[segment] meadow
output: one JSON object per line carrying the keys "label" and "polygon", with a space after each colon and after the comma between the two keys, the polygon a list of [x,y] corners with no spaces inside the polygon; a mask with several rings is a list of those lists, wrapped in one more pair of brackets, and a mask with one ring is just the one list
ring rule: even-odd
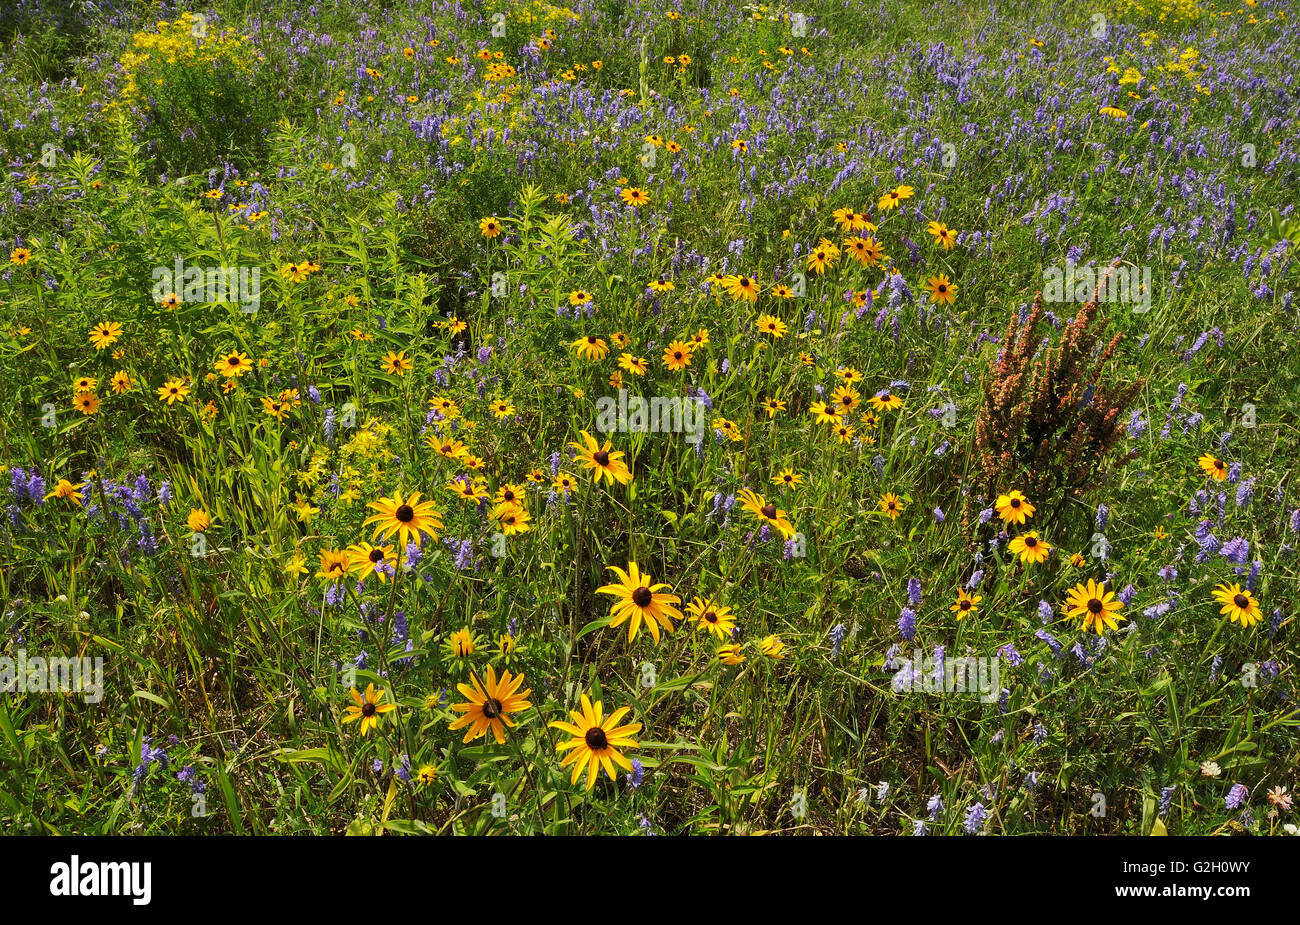
{"label": "meadow", "polygon": [[0,16],[0,830],[10,834],[1297,835],[1300,375],[1295,294],[1300,285],[1300,36],[1290,0],[950,1],[905,0],[470,2],[13,0]]}

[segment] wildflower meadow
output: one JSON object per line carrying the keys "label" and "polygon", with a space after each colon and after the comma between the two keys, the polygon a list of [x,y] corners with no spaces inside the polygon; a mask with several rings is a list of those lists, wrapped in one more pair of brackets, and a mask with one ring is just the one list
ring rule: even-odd
{"label": "wildflower meadow", "polygon": [[0,829],[11,835],[1297,835],[1300,737],[1296,657],[1300,559],[1300,213],[1300,32],[1290,0],[978,0],[804,0],[762,5],[690,0],[495,0],[194,2],[5,0],[0,28]]}

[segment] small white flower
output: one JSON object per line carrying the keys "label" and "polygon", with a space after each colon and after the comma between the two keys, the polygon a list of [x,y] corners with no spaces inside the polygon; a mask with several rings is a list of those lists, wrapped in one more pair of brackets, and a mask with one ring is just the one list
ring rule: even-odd
{"label": "small white flower", "polygon": [[1221,773],[1221,768],[1215,761],[1205,761],[1200,766],[1201,774],[1206,777],[1215,778],[1219,777]]}

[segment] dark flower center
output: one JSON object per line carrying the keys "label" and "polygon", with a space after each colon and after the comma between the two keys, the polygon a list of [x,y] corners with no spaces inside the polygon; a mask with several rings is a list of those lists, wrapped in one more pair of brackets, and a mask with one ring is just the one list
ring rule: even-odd
{"label": "dark flower center", "polygon": [[609,453],[603,450],[595,453],[593,455],[594,460],[599,464],[603,466],[608,465],[610,460]]}
{"label": "dark flower center", "polygon": [[1104,609],[1101,600],[1093,598],[1087,602],[1087,607],[1090,612],[1094,614],[1100,614]]}
{"label": "dark flower center", "polygon": [[880,396],[880,400],[886,402],[890,401],[892,397],[891,393],[885,390]]}
{"label": "dark flower center", "polygon": [[707,611],[703,616],[706,621],[712,623],[716,623],[718,619],[717,614],[713,611]]}
{"label": "dark flower center", "polygon": [[652,593],[648,587],[642,586],[634,590],[631,596],[633,603],[637,606],[643,608],[649,606],[652,601]]}
{"label": "dark flower center", "polygon": [[774,504],[770,503],[761,508],[761,512],[763,516],[769,519],[774,519],[776,516],[776,508]]}
{"label": "dark flower center", "polygon": [[370,551],[368,558],[373,563],[378,563],[384,559],[384,553],[382,548],[375,548]]}
{"label": "dark flower center", "polygon": [[608,741],[605,732],[599,727],[592,726],[585,734],[584,739],[587,746],[594,751],[600,751],[608,748]]}
{"label": "dark flower center", "polygon": [[1025,538],[1024,543],[1025,547],[1031,549],[1036,547],[1038,542],[1036,538],[1032,537],[1027,537],[1029,538]]}
{"label": "dark flower center", "polygon": [[403,523],[409,523],[415,518],[415,512],[411,505],[407,504],[403,504],[396,509],[395,514],[396,519]]}
{"label": "dark flower center", "polygon": [[1022,505],[1019,499],[1011,499],[1010,506],[1014,508],[1018,508]]}
{"label": "dark flower center", "polygon": [[364,716],[371,716],[375,714],[376,710],[376,703],[367,702],[362,705],[361,711]]}
{"label": "dark flower center", "polygon": [[939,292],[943,293],[947,291],[947,286],[944,284],[940,284],[937,288]]}
{"label": "dark flower center", "polygon": [[593,336],[588,336],[588,343],[593,345],[597,343],[597,338]]}
{"label": "dark flower center", "polygon": [[484,716],[489,719],[493,719],[499,717],[502,711],[502,704],[498,699],[490,698],[483,703],[482,710]]}
{"label": "dark flower center", "polygon": [[675,352],[674,353],[674,358],[680,360],[682,357],[682,353],[681,351],[677,351]]}
{"label": "dark flower center", "polygon": [[962,600],[959,605],[962,610],[969,610],[972,605],[969,600]]}
{"label": "dark flower center", "polygon": [[238,356],[232,355],[228,360],[229,365],[233,366],[237,366],[240,364],[240,360]]}
{"label": "dark flower center", "polygon": [[1237,594],[1233,600],[1235,605],[1241,609],[1249,609],[1250,603],[1249,599],[1243,594]]}

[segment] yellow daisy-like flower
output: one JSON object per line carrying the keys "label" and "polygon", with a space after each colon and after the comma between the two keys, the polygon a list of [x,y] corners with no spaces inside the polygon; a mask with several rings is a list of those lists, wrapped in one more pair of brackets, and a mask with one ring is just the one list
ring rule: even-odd
{"label": "yellow daisy-like flower", "polygon": [[498,745],[505,742],[504,728],[516,725],[511,715],[531,709],[531,705],[527,698],[532,693],[530,689],[519,691],[524,682],[524,675],[513,676],[509,670],[504,670],[499,681],[493,666],[488,664],[482,684],[476,674],[471,675],[472,686],[458,683],[457,688],[468,701],[451,705],[451,710],[464,714],[450,724],[449,729],[455,731],[469,726],[462,741],[467,743],[486,735],[490,728]]}
{"label": "yellow daisy-like flower", "polygon": [[779,660],[784,658],[784,654],[785,644],[779,639],[777,635],[773,634],[766,637],[759,643],[759,647],[762,654],[774,660]]}
{"label": "yellow daisy-like flower", "polygon": [[251,370],[253,365],[249,358],[240,351],[232,351],[220,357],[213,366],[216,372],[227,378],[236,378]]}
{"label": "yellow daisy-like flower", "polygon": [[686,342],[674,340],[665,348],[662,359],[666,367],[671,371],[680,371],[689,366],[691,361],[691,345]]}
{"label": "yellow daisy-like flower", "polygon": [[[358,581],[363,581],[372,574],[376,574],[381,582],[388,580],[388,569],[396,570],[397,558],[394,545],[375,546],[363,541],[346,549],[350,567],[356,574]],[[377,568],[382,562],[387,566],[383,571]]]}
{"label": "yellow daisy-like flower", "polygon": [[124,371],[117,371],[112,377],[110,381],[110,385],[114,394],[123,394],[129,390],[133,384],[129,374]]}
{"label": "yellow daisy-like flower", "polygon": [[636,357],[633,354],[625,352],[620,355],[618,362],[620,367],[630,373],[641,376],[647,375],[648,370],[648,363],[645,359]]}
{"label": "yellow daisy-like flower", "polygon": [[102,350],[114,343],[120,338],[123,330],[121,325],[116,322],[109,321],[96,324],[89,333],[89,340],[94,346],[96,350]]}
{"label": "yellow daisy-like flower", "polygon": [[967,616],[976,613],[979,605],[982,600],[982,596],[978,595],[971,595],[967,591],[959,589],[956,602],[950,606],[950,610],[956,614],[956,619],[960,620]]}
{"label": "yellow daisy-like flower", "polygon": [[887,192],[880,197],[877,204],[878,210],[883,211],[888,211],[899,207],[903,201],[914,195],[914,190],[911,186],[901,185]]}
{"label": "yellow daisy-like flower", "polygon": [[587,790],[593,789],[599,769],[603,768],[611,780],[616,779],[614,764],[630,772],[633,766],[619,750],[638,747],[638,743],[631,738],[642,729],[641,723],[618,724],[629,711],[627,707],[620,708],[605,719],[601,701],[591,702],[586,693],[581,695],[581,710],[569,711],[573,722],[554,721],[548,725],[569,734],[571,738],[558,744],[557,751],[569,751],[561,762],[561,767],[573,765],[571,783],[576,784],[583,771],[587,771]]}
{"label": "yellow daisy-like flower", "polygon": [[705,630],[711,632],[721,640],[729,638],[735,626],[735,617],[730,607],[718,604],[712,599],[703,599],[698,596],[685,608],[689,615],[695,619],[697,631]]}
{"label": "yellow daisy-like flower", "polygon": [[187,524],[194,533],[201,533],[208,529],[211,525],[211,519],[207,512],[199,509],[191,508],[187,518]]}
{"label": "yellow daisy-like flower", "polygon": [[717,659],[723,664],[729,666],[734,666],[739,665],[744,662],[745,658],[740,644],[731,643],[720,646],[716,654]]}
{"label": "yellow daisy-like flower", "polygon": [[760,332],[770,335],[776,339],[783,338],[788,330],[788,326],[780,319],[771,315],[765,314],[759,316],[755,323]]}
{"label": "yellow daisy-like flower", "polygon": [[160,400],[165,401],[168,406],[178,402],[184,402],[190,391],[182,379],[172,379],[166,381],[157,391]]}
{"label": "yellow daisy-like flower", "polygon": [[500,221],[494,217],[486,217],[480,220],[479,227],[482,236],[489,239],[495,238],[501,234],[502,228]]}
{"label": "yellow daisy-like flower", "polygon": [[14,265],[21,266],[28,264],[33,253],[27,248],[23,247],[18,247],[11,251],[10,258],[10,263]]}
{"label": "yellow daisy-like flower", "polygon": [[631,471],[622,460],[625,454],[611,449],[612,443],[607,439],[602,447],[587,431],[579,431],[583,443],[571,442],[568,445],[576,450],[577,454],[575,458],[581,460],[584,467],[593,471],[597,484],[604,478],[611,484],[629,484],[633,478]]}
{"label": "yellow daisy-like flower", "polygon": [[1022,562],[1033,564],[1043,562],[1051,555],[1052,545],[1041,539],[1036,531],[1030,531],[1012,539],[1008,546],[1009,551],[1019,557]]}
{"label": "yellow daisy-like flower", "polygon": [[625,204],[634,209],[648,204],[649,200],[649,194],[643,189],[636,187],[626,187],[620,190],[619,195]]}
{"label": "yellow daisy-like flower", "polygon": [[605,585],[597,589],[597,593],[611,594],[619,599],[611,608],[611,628],[618,628],[623,622],[628,622],[628,642],[633,642],[643,622],[649,630],[656,644],[660,641],[660,624],[670,633],[674,630],[673,618],[682,619],[682,613],[672,605],[680,604],[680,598],[660,589],[672,589],[667,583],[653,584],[650,575],[641,573],[636,562],[630,560],[626,571],[616,566],[607,567],[619,577],[619,582]]}
{"label": "yellow daisy-like flower", "polygon": [[70,500],[79,507],[82,503],[83,497],[79,490],[84,488],[86,483],[73,484],[66,479],[60,478],[50,493],[45,495],[43,501],[53,498]]}
{"label": "yellow daisy-like flower", "polygon": [[788,467],[781,470],[777,475],[773,476],[771,480],[773,484],[792,489],[796,489],[803,482],[803,476]]}
{"label": "yellow daisy-like flower", "polygon": [[1090,578],[1086,583],[1079,583],[1067,593],[1066,607],[1068,617],[1082,620],[1082,627],[1085,631],[1090,629],[1103,636],[1106,629],[1118,630],[1118,622],[1128,619],[1116,613],[1123,607],[1122,602],[1116,599],[1114,592],[1105,590],[1104,585]]}
{"label": "yellow daisy-like flower", "polygon": [[385,372],[399,376],[404,376],[406,372],[413,369],[413,361],[406,355],[404,350],[390,351],[383,358],[382,365]]}
{"label": "yellow daisy-like flower", "polygon": [[879,505],[881,511],[887,516],[896,521],[906,507],[905,502],[894,493],[886,493],[880,498]]}
{"label": "yellow daisy-like flower", "polygon": [[1032,517],[1036,509],[1019,490],[1013,490],[1007,494],[999,495],[995,503],[995,509],[1003,521],[1008,524],[1024,524],[1028,518]]}
{"label": "yellow daisy-like flower", "polygon": [[1221,614],[1228,616],[1231,622],[1238,623],[1248,628],[1262,621],[1262,613],[1258,603],[1250,591],[1241,588],[1238,583],[1221,583],[1215,587],[1212,593],[1214,597],[1221,605]]}
{"label": "yellow daisy-like flower", "polygon": [[74,396],[73,403],[74,407],[78,410],[85,416],[89,416],[95,414],[99,409],[100,401],[96,393],[92,391],[79,392]]}
{"label": "yellow daisy-like flower", "polygon": [[1228,465],[1222,460],[1209,453],[1207,453],[1198,458],[1198,465],[1207,475],[1216,480],[1223,480],[1227,478],[1228,472]]}
{"label": "yellow daisy-like flower", "polygon": [[466,658],[473,654],[476,648],[475,638],[469,628],[462,628],[451,634],[446,644],[450,655],[457,658]]}
{"label": "yellow daisy-like flower", "polygon": [[951,282],[946,274],[939,274],[928,279],[925,284],[931,295],[931,302],[939,304],[953,304],[958,287]]}
{"label": "yellow daisy-like flower", "polygon": [[758,520],[773,529],[779,531],[783,538],[789,540],[795,535],[796,531],[784,510],[780,509],[773,503],[769,502],[761,495],[748,488],[742,488],[737,494],[737,499],[741,504],[742,508]]}
{"label": "yellow daisy-like flower", "polygon": [[342,720],[343,724],[360,720],[360,732],[363,737],[372,729],[377,727],[382,715],[396,708],[396,704],[383,702],[386,692],[382,689],[375,691],[373,683],[369,683],[364,694],[360,693],[354,686],[349,692],[353,702],[346,707]]}
{"label": "yellow daisy-like flower", "polygon": [[902,407],[903,403],[903,399],[890,391],[889,389],[885,389],[868,399],[868,402],[875,411],[892,410]]}
{"label": "yellow daisy-like flower", "polygon": [[588,335],[573,341],[570,345],[579,355],[590,361],[603,360],[609,351],[608,344],[604,339],[594,335]]}
{"label": "yellow daisy-like flower", "polygon": [[721,279],[720,284],[732,297],[734,301],[740,301],[755,302],[761,289],[757,280],[749,276],[737,275],[728,275]]}
{"label": "yellow daisy-like flower", "polygon": [[941,245],[944,250],[950,250],[955,242],[956,236],[955,232],[942,223],[931,221],[927,227],[927,231],[934,239],[936,243]]}
{"label": "yellow daisy-like flower", "polygon": [[404,500],[399,489],[391,498],[382,497],[376,502],[370,502],[367,506],[379,512],[365,519],[363,526],[372,523],[377,523],[373,536],[383,535],[386,539],[396,534],[401,549],[405,549],[409,541],[421,547],[425,533],[432,539],[437,540],[436,530],[442,528],[442,521],[432,501],[419,501],[421,493],[416,491]]}
{"label": "yellow daisy-like flower", "polygon": [[493,516],[504,536],[511,536],[527,532],[531,529],[529,524],[530,516],[528,511],[522,505],[515,503],[497,504],[493,510]]}

